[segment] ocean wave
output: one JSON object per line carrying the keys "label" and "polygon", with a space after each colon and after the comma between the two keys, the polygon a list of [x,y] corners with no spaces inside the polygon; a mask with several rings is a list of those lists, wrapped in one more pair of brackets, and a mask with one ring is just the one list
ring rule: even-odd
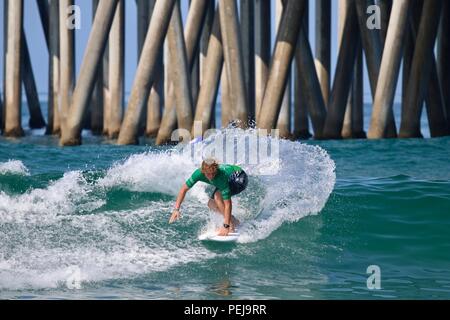
{"label": "ocean wave", "polygon": [[[0,191],[0,288],[9,289],[66,287],[75,289],[82,288],[92,282],[131,277],[166,270],[178,265],[214,258],[217,254],[208,249],[197,240],[197,233],[215,221],[206,205],[207,197],[205,185],[200,183],[190,190],[182,209],[183,218],[173,226],[167,223],[174,199],[180,187],[199,164],[185,151],[192,146],[184,146],[163,152],[147,152],[136,154],[114,164],[105,171],[70,171],[45,187],[31,189],[22,194],[12,196]],[[267,137],[272,142],[279,143],[279,158],[263,160],[255,164],[239,163],[250,176],[249,186],[246,191],[233,198],[233,212],[242,222],[240,242],[254,242],[267,237],[284,223],[294,222],[308,215],[320,213],[335,185],[335,165],[325,150],[319,147]],[[235,129],[219,132],[199,144],[212,146],[225,135],[231,135],[238,146],[245,144],[249,132]],[[114,196],[118,188],[130,191],[120,197],[130,197],[129,206],[108,206],[108,195]],[[138,193],[155,194],[157,199],[137,197]],[[234,255],[233,251],[224,254]],[[166,194],[168,199],[159,195]]]}
{"label": "ocean wave", "polygon": [[28,168],[24,165],[22,161],[18,160],[9,160],[9,161],[1,163],[0,164],[0,175],[14,175],[29,176],[30,174]]}

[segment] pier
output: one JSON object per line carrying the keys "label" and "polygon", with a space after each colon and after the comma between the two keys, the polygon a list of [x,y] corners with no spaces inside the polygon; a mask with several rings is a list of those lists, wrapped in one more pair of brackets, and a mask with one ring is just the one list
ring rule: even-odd
{"label": "pier", "polygon": [[[201,121],[201,131],[234,123],[243,128],[254,125],[262,129],[279,129],[280,137],[287,139],[351,139],[422,138],[420,116],[426,111],[431,138],[450,135],[450,4],[443,0],[338,0],[338,29],[332,27],[332,0],[315,0],[315,13],[309,10],[311,3],[307,0],[139,0],[133,2],[137,9],[135,26],[138,46],[138,62],[128,100],[124,86],[126,57],[125,0],[93,0],[92,24],[78,74],[75,67],[75,39],[78,29],[72,26],[75,0],[35,0],[48,54],[48,110],[44,114],[37,90],[35,74],[30,60],[34,49],[29,47],[24,26],[25,0],[4,0],[4,11],[1,17],[4,30],[4,49],[1,55],[3,86],[0,90],[0,114],[1,134],[6,137],[20,138],[25,135],[21,116],[23,95],[29,111],[28,127],[32,129],[45,128],[46,135],[57,135],[61,146],[82,145],[82,130],[87,129],[120,145],[138,144],[141,136],[152,138],[157,146],[170,142],[174,129],[183,129],[194,133],[194,121]],[[371,101],[370,110],[364,110],[364,72],[367,72]],[[394,117],[394,101],[398,85],[402,90],[400,121]],[[308,28],[310,20],[315,21],[314,43],[312,47]],[[363,111],[371,113],[368,132],[364,132]],[[332,37],[337,37],[337,52],[332,52]],[[220,108],[221,124],[215,121],[216,108]],[[187,7],[187,16],[183,24],[182,6]],[[336,66],[332,71],[331,56],[336,56]]]}

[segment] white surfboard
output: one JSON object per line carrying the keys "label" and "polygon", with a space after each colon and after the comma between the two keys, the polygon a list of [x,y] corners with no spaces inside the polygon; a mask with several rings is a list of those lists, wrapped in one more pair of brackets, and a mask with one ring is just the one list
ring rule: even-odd
{"label": "white surfboard", "polygon": [[198,239],[202,241],[207,241],[226,242],[236,242],[240,236],[239,232],[236,232],[230,233],[226,236],[221,236],[217,235],[217,232],[207,232],[200,235],[199,235]]}

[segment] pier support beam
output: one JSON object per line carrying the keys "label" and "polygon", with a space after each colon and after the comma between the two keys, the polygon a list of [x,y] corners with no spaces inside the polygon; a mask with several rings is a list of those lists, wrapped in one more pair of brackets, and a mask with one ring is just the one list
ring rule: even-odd
{"label": "pier support beam", "polygon": [[[209,0],[197,0],[192,1],[186,22],[186,26],[184,32],[184,40],[186,47],[186,55],[190,71],[194,61],[194,56],[197,54],[199,46],[199,41],[204,19],[206,15],[206,11]],[[156,142],[157,146],[163,144],[170,140],[172,133],[176,126],[177,122],[177,118],[175,104],[175,88],[172,82],[172,70],[168,76],[168,85],[164,112],[160,128],[157,135]]]}
{"label": "pier support beam", "polygon": [[[164,72],[162,68],[162,60],[163,47],[158,58],[157,66],[158,70],[155,73],[155,77],[146,105],[140,118],[140,122],[138,132],[138,136],[144,134],[149,137],[155,136],[159,127],[160,118],[160,114],[162,106],[158,105],[160,110],[152,109],[155,107],[154,102],[162,103],[163,93],[156,89],[164,86],[160,83],[160,79],[164,82]],[[138,62],[140,58],[143,46],[155,4],[157,0],[136,0],[137,7],[138,47]],[[157,123],[153,123],[156,119]],[[152,123],[148,124],[149,120]],[[149,131],[146,130],[148,126]]]}
{"label": "pier support beam", "polygon": [[221,78],[221,123],[223,128],[229,127],[228,126],[232,120],[232,108],[229,90],[228,79],[225,68],[222,69]]}
{"label": "pier support beam", "polygon": [[0,134],[2,130],[3,118],[4,108],[2,94],[0,91]]}
{"label": "pier support beam", "polygon": [[442,5],[441,0],[429,1],[424,2],[420,24],[416,42],[410,76],[407,89],[405,105],[405,114],[402,115],[401,125],[399,137],[404,138],[422,137],[420,130],[420,118],[422,110],[423,101],[426,93],[426,89],[431,77],[431,73],[434,45],[436,38],[439,21],[436,17],[440,17]]}
{"label": "pier support beam", "polygon": [[75,88],[73,98],[69,112],[67,130],[62,135],[60,143],[64,146],[81,144],[81,123],[95,84],[96,74],[97,69],[104,51],[118,2],[118,0],[100,0],[93,26],[89,37],[77,84]]}
{"label": "pier support beam", "polygon": [[72,0],[61,0],[59,11],[61,24],[60,33],[60,60],[61,64],[60,73],[60,111],[61,128],[62,132],[67,130],[67,119],[72,98],[75,82],[75,33],[73,29],[65,27],[65,22],[69,16],[68,8],[75,2]]}
{"label": "pier support beam", "polygon": [[224,51],[224,56],[225,66],[232,109],[231,114],[232,120],[239,120],[241,126],[246,127],[248,120],[247,97],[245,87],[244,71],[241,36],[239,26],[238,16],[236,0],[219,0],[219,9],[222,40]]}
{"label": "pier support beam", "polygon": [[[255,41],[254,36],[254,16],[255,4],[254,0],[240,0],[240,12],[241,16],[240,23],[242,34],[242,42],[243,62],[245,81],[245,90],[247,97],[247,106],[249,119],[254,120],[255,118],[255,65],[254,56],[255,50],[254,45]],[[268,21],[264,22],[268,24]]]}
{"label": "pier support beam", "polygon": [[[164,101],[164,80],[163,57],[163,49],[161,48],[156,65],[157,69],[155,79],[151,89],[146,108],[143,113],[142,122],[145,122],[145,135],[152,138],[155,137],[159,129],[161,118],[161,112]],[[156,1],[157,0],[136,0],[138,18],[137,22],[138,36],[138,61],[139,61],[150,21]]]}
{"label": "pier support beam", "polygon": [[[97,77],[94,90],[92,94],[92,102],[90,106],[90,112],[85,113],[85,129],[91,129],[94,135],[99,135],[103,132],[104,112],[105,108],[108,114],[110,110],[110,105],[106,103],[105,98],[106,98],[105,93],[106,77],[105,76],[108,72],[108,66],[106,65],[104,60],[105,52],[108,52],[108,45],[106,45],[102,55],[103,59],[102,60],[97,68]],[[95,18],[99,4],[99,0],[93,0],[93,12],[92,20],[95,21]],[[108,124],[108,120],[104,122]],[[109,29],[108,32],[109,35]]]}
{"label": "pier support beam", "polygon": [[357,49],[360,44],[357,16],[356,13],[355,0],[348,0],[349,2],[346,8],[345,21],[343,25],[343,36],[340,45],[334,80],[330,97],[330,102],[325,123],[323,138],[330,139],[337,139],[341,138],[341,134],[346,106],[352,81],[354,67],[356,59]]}
{"label": "pier support beam", "polygon": [[44,37],[46,42],[47,50],[49,47],[49,5],[48,0],[36,0],[40,17],[42,27],[44,32]]}
{"label": "pier support beam", "polygon": [[109,73],[110,107],[107,115],[108,129],[108,137],[111,139],[116,139],[119,134],[123,114],[124,94],[124,89],[125,39],[125,0],[119,0],[112,25],[109,37]]}
{"label": "pier support beam", "polygon": [[23,135],[23,130],[21,124],[21,74],[22,34],[23,12],[23,0],[14,0],[8,1],[7,8],[8,19],[7,20],[7,28],[8,32],[6,42],[5,76],[5,110],[4,119],[5,123],[4,130],[4,135],[11,137],[19,137]]}
{"label": "pier support beam", "polygon": [[[309,75],[313,69],[311,67],[314,63],[313,59],[306,62],[312,64],[305,67],[307,68],[301,66],[301,62],[298,57],[308,58],[313,56],[310,48],[309,39],[309,0],[306,2],[305,13],[303,19],[301,28],[304,29],[300,33],[295,52],[295,66],[293,74],[294,78],[294,89],[293,132],[293,139],[307,139],[312,136],[309,131],[308,108],[312,107],[308,103],[307,95],[312,92],[308,92],[304,86],[304,83],[300,77]],[[317,73],[315,69],[313,73]],[[323,129],[323,123],[322,125],[322,131]]]}
{"label": "pier support beam", "polygon": [[[382,37],[378,29],[369,30],[367,26],[367,12],[366,14],[367,7],[374,4],[374,0],[360,0],[355,2],[358,16],[360,35],[361,33],[362,44],[366,58],[372,97],[374,99],[376,91],[383,49],[382,41]],[[393,110],[389,110],[388,124],[386,130],[386,137],[391,138],[395,138],[397,135],[397,131],[393,114]]]}
{"label": "pier support beam", "polygon": [[[3,51],[2,62],[4,67],[3,68],[2,80],[3,84],[2,88],[3,98],[6,99],[6,66],[7,49],[8,29],[8,1],[10,0],[4,0],[3,24]],[[3,107],[1,111],[0,120],[1,120],[0,125],[0,133],[3,133],[5,125],[5,107],[3,104]]]}
{"label": "pier support beam", "polygon": [[286,5],[277,36],[273,58],[264,96],[258,121],[258,127],[269,130],[275,127],[277,122],[283,96],[292,60],[295,52],[298,36],[305,10],[306,2],[302,0],[289,0]]}
{"label": "pier support beam", "polygon": [[441,22],[439,34],[438,51],[438,69],[439,77],[442,89],[444,102],[446,109],[446,114],[447,128],[450,132],[450,37],[449,39],[450,31],[450,1],[443,1],[443,5],[441,18]]}
{"label": "pier support beam", "polygon": [[146,38],[137,69],[135,78],[124,120],[122,124],[118,140],[118,144],[137,144],[138,140],[137,133],[138,135],[139,120],[142,114],[143,109],[147,102],[151,87],[155,78],[156,64],[170,20],[176,0],[168,0],[166,1],[157,1],[152,16]]}
{"label": "pier support beam", "polygon": [[363,96],[363,53],[361,45],[360,43],[357,49],[355,65],[354,65],[352,82],[348,98],[346,110],[345,112],[343,126],[341,134],[343,139],[356,138],[367,138],[363,128],[363,109],[364,105]]}
{"label": "pier support beam", "polygon": [[[200,41],[200,83],[199,94],[196,101],[194,101],[196,106],[195,113],[197,113],[198,101],[200,94],[201,87],[204,83],[205,74],[209,68],[209,65],[206,64],[206,60],[210,37],[213,27],[214,20],[215,14],[215,5],[212,3],[210,3],[207,8],[205,19]],[[214,101],[211,112],[212,112],[209,128],[216,128],[216,107],[217,91],[214,94]]]}
{"label": "pier support beam", "polygon": [[380,32],[382,44],[383,48],[384,48],[385,43],[386,39],[391,15],[392,7],[392,0],[378,0],[378,4],[380,8],[381,14],[381,28]]}
{"label": "pier support beam", "polygon": [[148,137],[154,138],[157,134],[160,127],[161,119],[161,114],[162,108],[164,104],[164,81],[165,77],[164,73],[163,50],[161,50],[158,57],[157,62],[157,74],[153,85],[151,90],[147,105],[147,114],[145,134]]}
{"label": "pier support beam", "polygon": [[[354,109],[353,104],[353,82],[355,82],[355,73],[353,69],[352,83],[350,87],[350,93],[348,94],[347,103],[345,109],[342,131],[341,134],[343,138],[350,137],[352,129],[351,131],[352,110]],[[348,10],[348,6],[352,3],[348,0],[339,0],[338,5],[338,48],[340,49],[342,41],[344,25],[345,25],[346,17]],[[361,44],[358,44],[357,55],[361,48]]]}
{"label": "pier support beam", "polygon": [[255,3],[255,120],[259,119],[260,110],[264,95],[266,85],[269,74],[271,54],[271,6],[270,1],[264,0],[256,0]]}
{"label": "pier support beam", "polygon": [[383,51],[383,56],[381,64],[379,78],[374,101],[371,121],[368,133],[368,138],[373,139],[379,139],[385,137],[385,131],[387,127],[388,116],[393,107],[396,85],[398,80],[401,60],[408,24],[409,11],[411,0],[397,0],[393,2],[392,13],[392,18],[390,21],[385,43],[385,47],[390,49]]}
{"label": "pier support beam", "polygon": [[48,105],[48,117],[46,134],[59,135],[61,132],[59,110],[59,90],[60,84],[59,79],[60,73],[59,40],[59,0],[50,0],[49,5],[49,74]]}
{"label": "pier support beam", "polygon": [[[223,50],[221,38],[219,15],[218,11],[215,12],[212,30],[210,35],[207,53],[204,65],[209,67],[204,70],[199,95],[197,102],[195,116],[195,121],[201,121],[202,127],[202,135],[209,127],[209,125],[214,114],[213,112],[223,68]],[[191,133],[193,134],[198,132],[194,132],[194,127],[192,127]],[[224,97],[224,92],[222,87],[222,100]],[[226,84],[226,81],[222,82]],[[224,110],[222,107],[222,113]]]}
{"label": "pier support beam", "polygon": [[316,3],[316,55],[315,64],[325,106],[328,106],[330,86],[331,42],[331,0],[318,0]]}
{"label": "pier support beam", "polygon": [[353,106],[351,114],[351,134],[352,138],[365,139],[367,136],[364,130],[364,98],[363,94],[364,90],[363,67],[363,53],[361,47],[357,53],[357,55],[354,70],[355,83],[352,84],[352,89],[350,94],[352,95]]}
{"label": "pier support beam", "polygon": [[[297,45],[295,60],[297,68],[297,73],[300,81],[301,87],[304,91],[303,96],[305,100],[302,105],[305,109],[307,107],[313,125],[314,137],[318,139],[322,137],[326,115],[326,110],[320,84],[314,64],[314,60],[309,42],[304,27],[300,31],[299,39]],[[306,112],[302,113],[306,116]]]}
{"label": "pier support beam", "polygon": [[29,128],[34,129],[42,128],[46,126],[46,124],[41,111],[41,107],[35,80],[33,72],[29,50],[25,34],[26,33],[22,32],[22,60],[22,69],[21,73],[27,99],[29,112],[30,116],[29,123]]}
{"label": "pier support beam", "polygon": [[[447,127],[445,119],[445,104],[442,89],[437,70],[434,52],[432,52],[430,78],[426,86],[425,93],[426,111],[427,111],[430,133],[432,137],[442,136],[447,134]],[[413,57],[416,40],[422,12],[423,2],[415,2],[413,13],[410,17],[410,29],[411,37],[410,35],[411,47],[412,47],[410,55],[408,59],[410,65]],[[405,114],[403,108],[402,110],[402,115]],[[423,105],[423,99],[420,103],[422,104],[421,109]]]}
{"label": "pier support beam", "polygon": [[190,130],[193,122],[192,107],[191,78],[191,74],[186,55],[186,47],[183,34],[183,30],[180,7],[178,2],[176,2],[173,12],[167,35],[170,60],[173,66],[171,76],[172,84],[176,90],[174,90],[178,127],[178,128]]}
{"label": "pier support beam", "polygon": [[[291,135],[290,131],[291,109],[291,80],[292,68],[290,67],[288,71],[288,76],[279,114],[276,127],[279,131],[279,138],[289,139]],[[277,27],[276,30],[278,30],[283,12],[283,0],[276,0],[276,18],[275,22]],[[302,88],[299,89],[299,97],[295,97],[298,99],[299,109],[303,107],[303,111],[306,111],[306,106],[303,97],[304,96]],[[308,20],[307,7],[306,7],[302,22],[304,28],[309,29],[307,28]],[[296,52],[299,45],[297,41]],[[305,20],[307,21],[305,24]]]}

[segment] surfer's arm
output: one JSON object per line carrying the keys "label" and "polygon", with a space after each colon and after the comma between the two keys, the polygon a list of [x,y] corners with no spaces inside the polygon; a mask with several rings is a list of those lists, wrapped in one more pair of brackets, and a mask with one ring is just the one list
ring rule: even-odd
{"label": "surfer's arm", "polygon": [[[232,208],[232,204],[231,199],[226,199],[228,200],[224,200],[224,225],[220,230],[218,234],[220,236],[227,236],[230,231],[231,217]],[[228,228],[225,228],[225,225],[228,225]]]}
{"label": "surfer's arm", "polygon": [[231,199],[227,200],[224,200],[224,224],[230,225],[231,221],[231,217],[232,205]]}
{"label": "surfer's arm", "polygon": [[189,188],[186,184],[187,183],[184,183],[179,192],[177,197],[174,209],[170,218],[169,223],[172,223],[177,220],[180,216],[180,211],[181,205]]}

